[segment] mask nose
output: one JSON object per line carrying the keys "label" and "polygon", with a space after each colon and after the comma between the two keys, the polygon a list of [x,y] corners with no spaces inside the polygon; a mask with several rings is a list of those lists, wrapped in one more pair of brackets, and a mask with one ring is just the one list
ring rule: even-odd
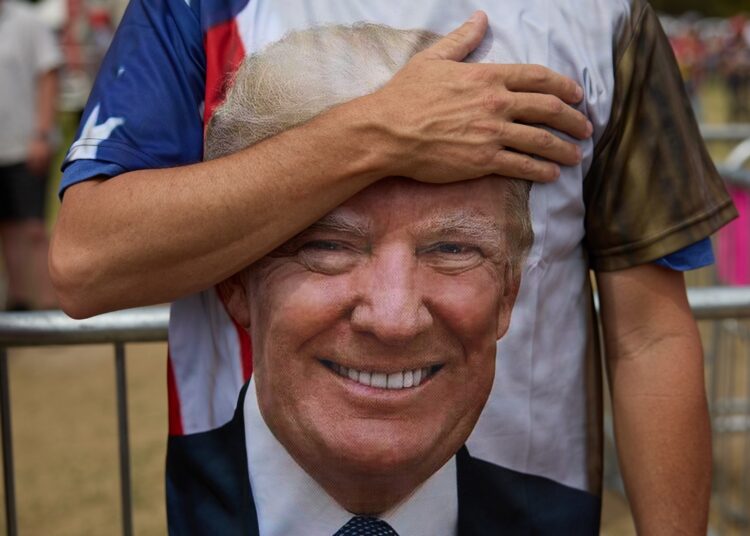
{"label": "mask nose", "polygon": [[425,302],[424,292],[419,283],[418,264],[412,252],[406,251],[391,251],[381,253],[364,267],[359,280],[360,298],[351,315],[351,324],[355,331],[370,333],[386,344],[398,344],[409,340],[425,332],[432,326],[433,318]]}

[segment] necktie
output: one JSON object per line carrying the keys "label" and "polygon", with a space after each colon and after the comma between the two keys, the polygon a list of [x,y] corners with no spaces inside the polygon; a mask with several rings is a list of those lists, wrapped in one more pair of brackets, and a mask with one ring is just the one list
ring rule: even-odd
{"label": "necktie", "polygon": [[356,516],[349,520],[346,524],[337,531],[333,536],[399,536],[388,523],[374,517]]}

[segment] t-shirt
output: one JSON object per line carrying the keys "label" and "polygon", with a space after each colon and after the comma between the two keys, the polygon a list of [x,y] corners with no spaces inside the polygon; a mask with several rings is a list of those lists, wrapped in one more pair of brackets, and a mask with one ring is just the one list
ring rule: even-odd
{"label": "t-shirt", "polygon": [[52,33],[37,17],[30,6],[19,3],[13,0],[0,1],[0,126],[0,164],[18,163],[26,160],[29,141],[33,136],[36,125],[36,92],[38,77],[43,74],[60,66],[62,58]]}
{"label": "t-shirt", "polygon": [[[481,61],[543,64],[578,81],[586,93],[579,107],[594,124],[593,138],[578,142],[585,157],[580,165],[563,168],[559,181],[532,186],[530,204],[535,241],[527,259],[509,331],[498,345],[496,373],[491,396],[467,444],[472,456],[520,472],[544,477],[599,498],[601,482],[601,365],[595,335],[588,269],[615,270],[653,261],[703,240],[736,214],[704,147],[666,38],[652,9],[641,0],[588,0],[548,1],[422,0],[419,5],[395,0],[377,2],[316,0],[132,0],[94,88],[77,141],[68,154],[62,187],[99,175],[200,161],[204,121],[221,101],[228,80],[242,58],[293,31],[323,24],[352,24],[363,21],[446,34],[479,8],[488,12],[491,30],[474,56]],[[231,321],[213,288],[175,301],[170,316],[168,375],[171,435],[191,434],[214,429],[231,419],[239,389],[252,373],[252,346],[245,331]]]}

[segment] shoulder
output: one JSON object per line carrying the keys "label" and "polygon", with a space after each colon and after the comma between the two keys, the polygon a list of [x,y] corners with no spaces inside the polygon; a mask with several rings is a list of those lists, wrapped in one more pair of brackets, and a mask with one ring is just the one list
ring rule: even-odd
{"label": "shoulder", "polygon": [[619,39],[616,45],[616,60],[619,61],[632,42],[638,39],[645,39],[652,40],[656,38],[655,34],[660,32],[661,27],[658,16],[655,11],[647,0],[619,0],[625,2],[627,9],[623,14],[620,30],[618,31]]}

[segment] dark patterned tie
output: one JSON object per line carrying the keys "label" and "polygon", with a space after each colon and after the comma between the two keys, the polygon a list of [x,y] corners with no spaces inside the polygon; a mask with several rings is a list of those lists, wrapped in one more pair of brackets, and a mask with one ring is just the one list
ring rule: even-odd
{"label": "dark patterned tie", "polygon": [[333,536],[398,536],[398,534],[385,522],[374,517],[355,516],[336,532]]}

